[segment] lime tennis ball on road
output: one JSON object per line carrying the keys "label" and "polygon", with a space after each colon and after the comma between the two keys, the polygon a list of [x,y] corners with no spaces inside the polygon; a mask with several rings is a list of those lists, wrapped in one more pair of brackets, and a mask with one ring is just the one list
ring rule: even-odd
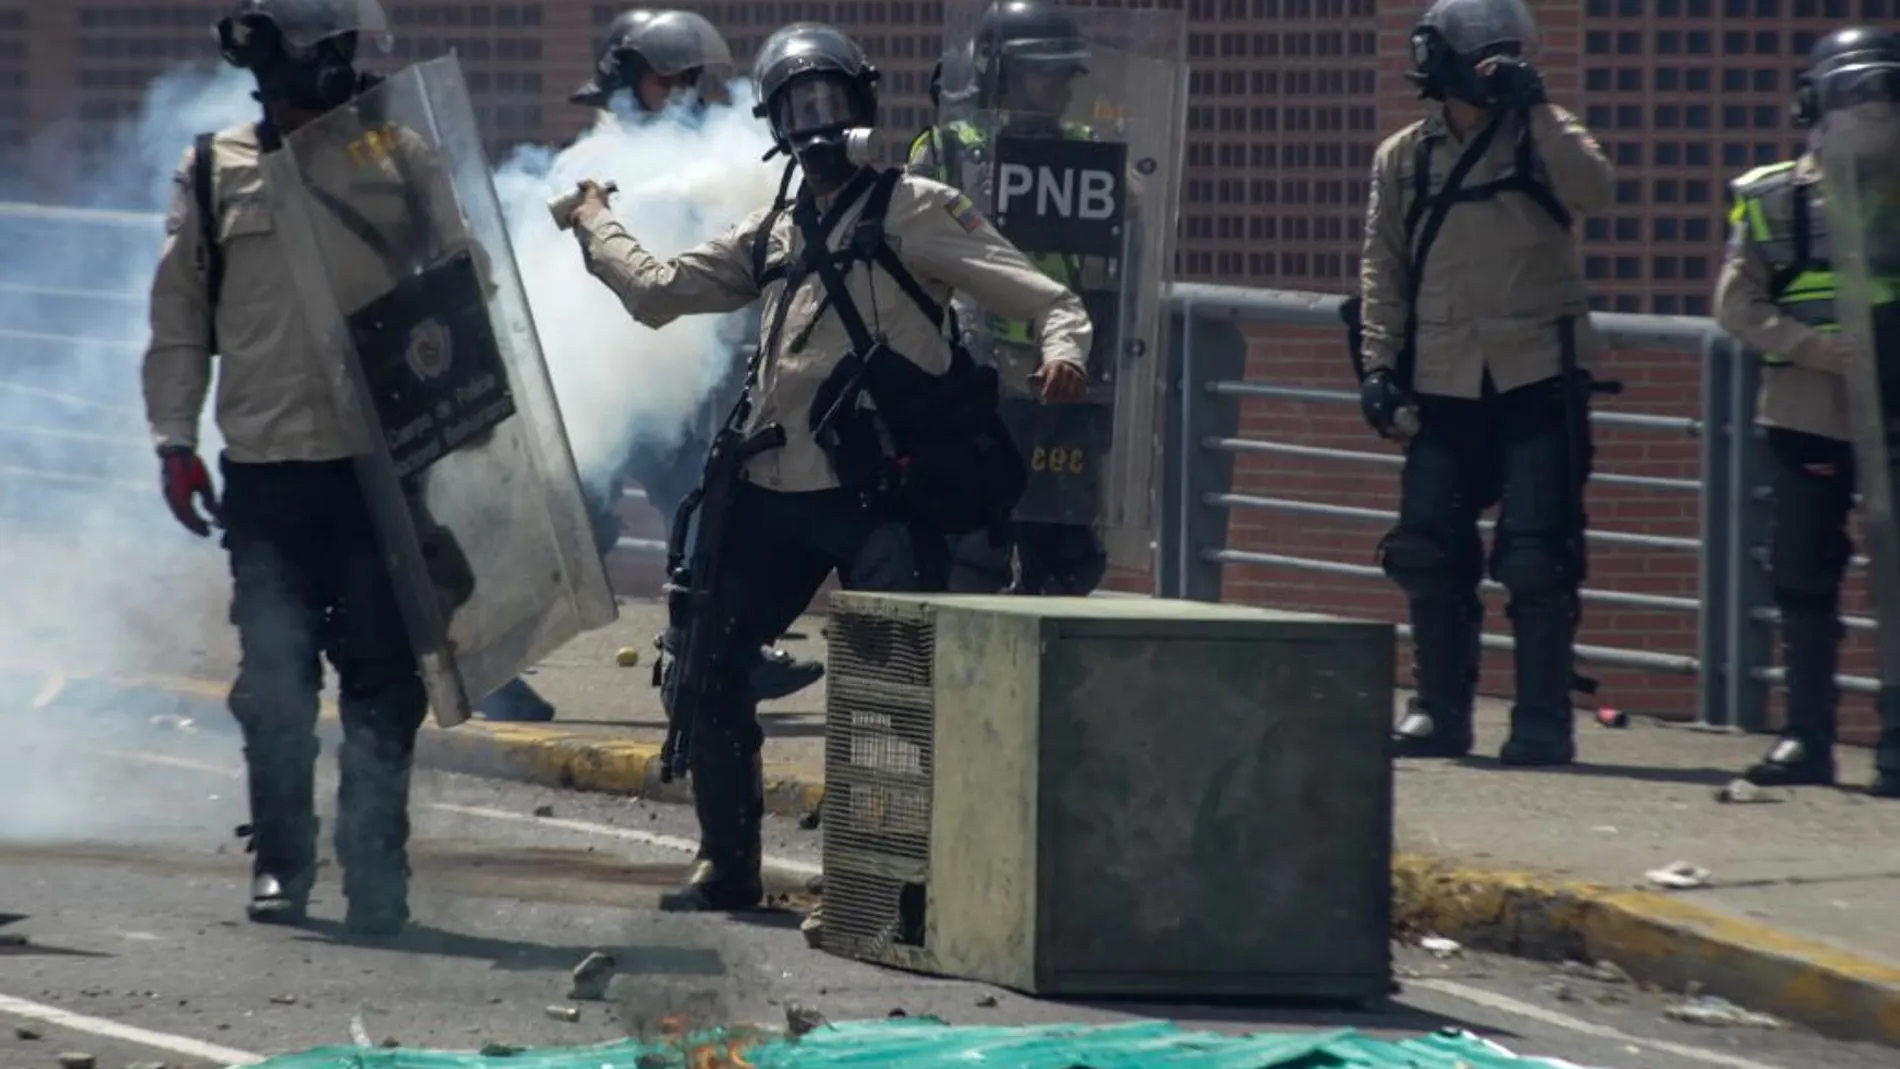
{"label": "lime tennis ball on road", "polygon": [[616,663],[622,667],[632,667],[638,665],[640,658],[640,651],[634,647],[628,646],[619,648],[616,655]]}

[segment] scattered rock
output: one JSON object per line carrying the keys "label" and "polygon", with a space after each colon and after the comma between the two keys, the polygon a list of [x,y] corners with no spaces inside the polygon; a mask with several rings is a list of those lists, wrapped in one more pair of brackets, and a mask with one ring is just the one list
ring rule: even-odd
{"label": "scattered rock", "polygon": [[540,818],[550,818],[554,816],[555,812],[554,807],[548,803],[534,807],[533,816]]}
{"label": "scattered rock", "polygon": [[1666,1007],[1663,1012],[1665,1017],[1678,1022],[1714,1027],[1747,1027],[1767,1029],[1778,1029],[1784,1026],[1780,1020],[1772,1016],[1747,1010],[1723,999],[1711,996],[1695,996],[1686,1001]]}
{"label": "scattered rock", "polygon": [[95,1069],[96,1059],[92,1054],[81,1052],[63,1052],[56,1055],[56,1060],[61,1069]]}
{"label": "scattered rock", "polygon": [[545,1008],[544,1013],[549,1019],[570,1023],[578,1022],[580,1018],[580,1010],[576,1007],[568,1006],[550,1005]]}
{"label": "scattered rock", "polygon": [[1541,986],[1539,990],[1546,995],[1558,1001],[1567,1002],[1577,1001],[1578,995],[1568,982],[1560,980],[1553,980]]}
{"label": "scattered rock", "polygon": [[402,1046],[400,1041],[393,1036],[384,1038],[379,1045],[381,1049],[396,1049]]}
{"label": "scattered rock", "polygon": [[1681,890],[1699,888],[1707,885],[1711,874],[1707,869],[1687,861],[1675,861],[1663,867],[1647,872],[1644,879],[1656,887],[1674,890]]}
{"label": "scattered rock", "polygon": [[1599,961],[1594,964],[1570,959],[1559,966],[1559,972],[1570,977],[1609,984],[1624,984],[1630,982],[1629,974],[1614,963],[1607,961]]}
{"label": "scattered rock", "polygon": [[35,1041],[40,1039],[44,1036],[38,1029],[31,1025],[21,1024],[14,1027],[13,1033],[17,1039],[28,1041]]}
{"label": "scattered rock", "polygon": [[1630,1002],[1630,995],[1621,989],[1605,987],[1592,992],[1591,997],[1593,1001],[1604,1004],[1624,1004]]}
{"label": "scattered rock", "polygon": [[1462,945],[1456,941],[1443,936],[1429,935],[1419,939],[1419,947],[1441,959],[1451,958],[1462,954]]}
{"label": "scattered rock", "polygon": [[1753,784],[1742,778],[1738,778],[1716,790],[1715,795],[1717,802],[1725,804],[1753,804],[1777,802],[1782,800],[1780,796]]}
{"label": "scattered rock", "polygon": [[796,1003],[789,1003],[785,1009],[787,1032],[794,1037],[802,1036],[818,1028],[827,1026],[829,1022],[818,1010]]}
{"label": "scattered rock", "polygon": [[524,1052],[526,1048],[511,1044],[491,1041],[483,1045],[479,1052],[480,1056],[491,1058],[511,1057]]}
{"label": "scattered rock", "polygon": [[616,961],[611,955],[597,951],[589,954],[571,971],[572,983],[568,998],[580,1001],[602,1001],[605,997],[616,970]]}
{"label": "scattered rock", "polygon": [[270,996],[269,1001],[274,1004],[285,1006],[293,1006],[297,1004],[299,998],[295,995],[287,994]]}
{"label": "scattered rock", "polygon": [[998,1000],[996,996],[992,994],[985,994],[975,999],[975,1005],[979,1008],[995,1008],[998,1004]]}
{"label": "scattered rock", "polygon": [[909,1016],[906,1011],[901,1008],[893,1008],[887,1015],[888,1018],[905,1018]]}

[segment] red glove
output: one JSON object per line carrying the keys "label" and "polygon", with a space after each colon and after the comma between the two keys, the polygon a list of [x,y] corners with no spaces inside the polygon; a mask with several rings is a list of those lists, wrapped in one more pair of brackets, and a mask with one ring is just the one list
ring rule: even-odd
{"label": "red glove", "polygon": [[194,498],[200,499],[212,522],[222,523],[219,506],[209,473],[198,456],[189,447],[170,446],[159,449],[162,474],[162,488],[168,505],[174,516],[185,528],[202,537],[210,534],[210,526],[194,505]]}

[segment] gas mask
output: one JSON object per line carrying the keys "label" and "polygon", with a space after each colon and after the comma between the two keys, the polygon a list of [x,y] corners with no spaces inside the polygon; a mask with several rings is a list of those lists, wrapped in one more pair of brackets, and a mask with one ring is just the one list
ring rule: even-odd
{"label": "gas mask", "polygon": [[248,15],[220,20],[218,31],[222,56],[234,66],[251,71],[257,80],[259,100],[280,102],[305,111],[328,112],[350,101],[360,81],[353,65],[357,37],[354,31],[329,37],[307,46],[296,46],[286,40],[274,22],[264,17]]}
{"label": "gas mask", "polygon": [[872,131],[864,115],[856,88],[839,77],[820,76],[803,78],[785,87],[769,107],[769,116],[774,133],[791,152],[808,178],[824,184],[838,184],[849,178],[869,162]]}
{"label": "gas mask", "polygon": [[[1447,39],[1434,28],[1426,27],[1413,31],[1410,42],[1415,70],[1408,77],[1418,85],[1423,98],[1442,101],[1455,100],[1483,108],[1495,106],[1509,80],[1524,74],[1528,65],[1515,42],[1500,42],[1467,54],[1457,53]],[[1496,67],[1487,74],[1478,73],[1479,64],[1498,56]]]}

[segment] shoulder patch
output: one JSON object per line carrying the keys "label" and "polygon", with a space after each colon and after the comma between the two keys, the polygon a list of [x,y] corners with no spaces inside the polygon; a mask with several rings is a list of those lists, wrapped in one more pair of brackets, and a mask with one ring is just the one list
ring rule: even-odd
{"label": "shoulder patch", "polygon": [[967,232],[975,232],[984,224],[984,217],[969,198],[960,193],[946,205],[945,209],[958,224]]}

